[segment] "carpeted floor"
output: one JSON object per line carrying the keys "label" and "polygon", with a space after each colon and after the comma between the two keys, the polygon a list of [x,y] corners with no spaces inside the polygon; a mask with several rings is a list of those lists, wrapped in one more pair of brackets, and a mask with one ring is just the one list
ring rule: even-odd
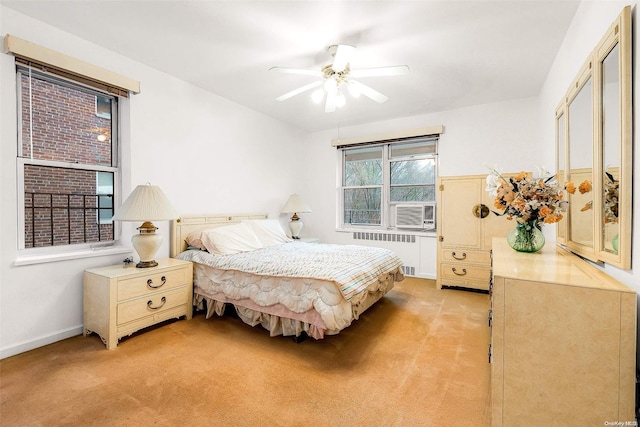
{"label": "carpeted floor", "polygon": [[0,361],[0,426],[388,426],[446,426],[459,425],[481,427],[489,425],[490,369],[487,358],[490,331],[487,324],[488,295],[458,290],[436,290],[434,281],[407,278],[340,335],[317,341],[309,339],[297,345],[291,337],[271,338],[262,327],[252,328],[233,317],[205,319],[203,315],[153,328],[123,339],[115,350],[108,351],[97,336],[75,337]]}

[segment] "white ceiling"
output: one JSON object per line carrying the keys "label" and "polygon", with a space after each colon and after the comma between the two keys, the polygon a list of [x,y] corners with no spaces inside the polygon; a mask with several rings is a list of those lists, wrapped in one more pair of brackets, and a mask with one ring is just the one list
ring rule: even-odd
{"label": "white ceiling", "polygon": [[[105,1],[89,0],[67,1],[22,1],[0,0],[1,4],[186,81],[221,96],[307,131],[315,131],[381,120],[441,111],[474,105],[533,96],[538,94],[580,1],[505,0],[339,1],[273,0],[251,1]],[[333,113],[324,113],[324,106],[312,103],[309,91],[281,103],[275,97],[313,81],[313,77],[269,72],[269,67],[278,66],[318,70],[333,60],[325,48],[333,44],[353,44],[357,50],[351,62],[352,69],[404,64],[410,66],[411,74],[404,76],[362,78],[358,80],[390,97],[386,103],[378,104],[365,97],[347,99],[347,104]]]}

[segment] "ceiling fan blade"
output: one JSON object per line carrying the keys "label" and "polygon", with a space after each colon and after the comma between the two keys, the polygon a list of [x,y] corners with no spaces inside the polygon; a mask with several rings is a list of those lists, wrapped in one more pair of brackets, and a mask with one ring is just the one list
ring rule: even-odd
{"label": "ceiling fan blade", "polygon": [[277,101],[283,101],[301,93],[322,85],[324,81],[316,81],[284,94],[276,98]]}
{"label": "ceiling fan blade", "polygon": [[332,66],[332,70],[337,73],[344,71],[347,65],[350,61],[355,51],[355,46],[347,45],[338,45],[335,53],[334,60]]}
{"label": "ceiling fan blade", "polygon": [[322,78],[323,76],[321,71],[301,69],[282,67],[272,67],[268,70],[271,71],[283,73],[303,75],[307,75]]}
{"label": "ceiling fan blade", "polygon": [[384,67],[354,70],[350,71],[351,76],[358,78],[358,77],[379,76],[389,76],[404,75],[409,73],[409,67],[405,65],[400,65],[396,66],[390,66]]}
{"label": "ceiling fan blade", "polygon": [[361,94],[362,94],[379,103],[383,103],[387,101],[388,97],[375,90],[368,86],[356,81],[351,80],[351,84],[357,87]]}
{"label": "ceiling fan blade", "polygon": [[333,90],[327,93],[327,94],[325,106],[325,113],[328,113],[335,112],[336,108],[336,94]]}

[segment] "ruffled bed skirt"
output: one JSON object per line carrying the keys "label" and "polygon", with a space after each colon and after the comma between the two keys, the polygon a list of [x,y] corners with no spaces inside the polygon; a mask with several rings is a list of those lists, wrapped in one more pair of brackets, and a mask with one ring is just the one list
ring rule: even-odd
{"label": "ruffled bed skirt", "polygon": [[[194,297],[194,306],[199,310],[204,310],[206,300],[206,319],[211,318],[215,314],[219,316],[224,315],[227,305],[231,303],[242,322],[252,326],[260,325],[270,332],[270,336],[292,336],[299,337],[304,334],[315,339],[322,339],[327,335],[339,334],[340,330],[330,329],[326,327],[319,313],[313,309],[303,313],[296,313],[279,304],[266,307],[259,306],[249,299],[237,300],[220,300],[196,293]],[[389,274],[381,277],[378,285],[352,303],[351,308],[351,320],[356,320],[364,312],[393,288],[394,281],[403,279],[402,273],[398,270],[397,274]]]}
{"label": "ruffled bed skirt", "polygon": [[206,315],[207,319],[215,314],[219,316],[224,315],[227,305],[230,304],[235,310],[240,319],[245,323],[252,326],[260,325],[270,332],[270,336],[291,336],[300,337],[304,333],[308,336],[317,339],[323,339],[326,333],[330,335],[338,332],[333,332],[308,322],[293,319],[263,312],[248,308],[235,304],[227,303],[196,295],[197,306],[201,309],[204,309],[203,301],[206,301],[207,310]]}

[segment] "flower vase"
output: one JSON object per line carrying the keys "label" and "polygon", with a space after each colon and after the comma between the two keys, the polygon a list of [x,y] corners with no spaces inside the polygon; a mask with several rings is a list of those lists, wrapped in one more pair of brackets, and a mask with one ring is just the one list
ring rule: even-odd
{"label": "flower vase", "polygon": [[616,254],[618,254],[619,242],[619,234],[617,234],[613,237],[612,242],[612,246],[615,253]]}
{"label": "flower vase", "polygon": [[509,232],[507,236],[507,240],[510,246],[515,250],[521,252],[527,252],[531,253],[539,251],[545,245],[545,239],[543,234],[539,228],[536,221],[529,221],[527,222],[517,222],[516,227]]}

